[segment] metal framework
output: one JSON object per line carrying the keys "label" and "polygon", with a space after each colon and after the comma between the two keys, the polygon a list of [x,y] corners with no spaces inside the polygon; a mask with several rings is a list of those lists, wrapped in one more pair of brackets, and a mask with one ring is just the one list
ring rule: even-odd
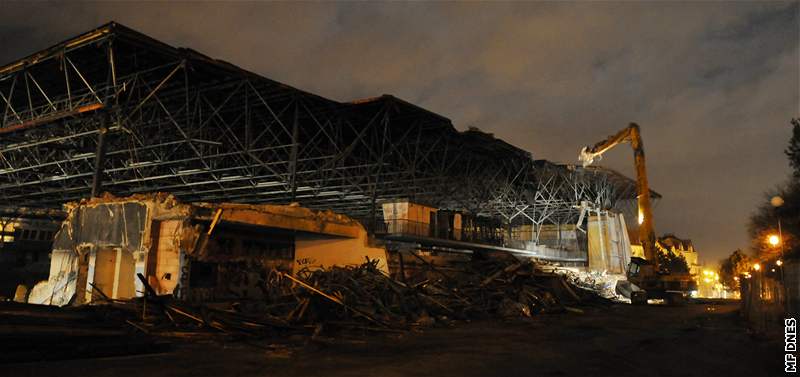
{"label": "metal framework", "polygon": [[363,219],[379,217],[381,201],[402,199],[504,219],[507,223],[527,221],[537,224],[575,222],[582,206],[594,208],[619,208],[635,197],[633,181],[601,167],[586,169],[534,160],[530,154],[475,129],[459,133],[448,119],[388,95],[343,104],[287,86],[186,48],[175,48],[116,23],[111,23],[0,68],[0,195],[7,205],[50,208],[105,191],[120,195],[159,191],[170,192],[185,201],[272,202],[298,202],[310,208],[329,209]]}

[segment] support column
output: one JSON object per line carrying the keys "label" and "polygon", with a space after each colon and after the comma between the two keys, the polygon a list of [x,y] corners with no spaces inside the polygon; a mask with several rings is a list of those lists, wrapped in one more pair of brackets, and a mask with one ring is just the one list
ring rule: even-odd
{"label": "support column", "polygon": [[77,263],[78,271],[76,280],[75,301],[75,305],[81,305],[86,302],[87,290],[89,279],[89,261],[91,250],[85,247],[79,247],[75,250],[77,257]]}
{"label": "support column", "polygon": [[601,257],[603,265],[603,269],[608,269],[608,262],[606,256],[607,252],[605,246],[605,239],[603,223],[603,216],[600,209],[597,212],[597,220],[599,236],[600,252]]}
{"label": "support column", "polygon": [[122,258],[122,252],[121,248],[115,248],[116,255],[114,271],[114,278],[112,288],[111,298],[119,298],[119,284],[121,276],[120,277]]}

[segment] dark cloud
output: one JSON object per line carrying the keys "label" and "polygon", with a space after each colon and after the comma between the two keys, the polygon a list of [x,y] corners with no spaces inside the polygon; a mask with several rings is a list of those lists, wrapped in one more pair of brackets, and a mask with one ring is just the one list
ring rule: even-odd
{"label": "dark cloud", "polygon": [[[173,45],[186,46],[288,84],[341,101],[389,92],[449,117],[460,128],[475,125],[549,160],[573,162],[581,145],[595,142],[634,120],[643,126],[652,186],[665,196],[657,208],[656,229],[694,239],[703,260],[714,262],[735,248],[747,246],[745,222],[765,189],[782,181],[789,171],[782,151],[790,135],[788,120],[799,113],[798,3],[762,2],[592,2],[548,3],[220,3],[134,4],[122,3],[48,4],[0,3],[0,60],[10,61],[113,19]],[[633,175],[630,151],[623,148],[609,153],[603,164]]]}

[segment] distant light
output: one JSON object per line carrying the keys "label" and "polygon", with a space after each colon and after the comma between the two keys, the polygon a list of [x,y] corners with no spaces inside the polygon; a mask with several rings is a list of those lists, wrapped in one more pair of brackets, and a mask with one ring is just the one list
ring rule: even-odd
{"label": "distant light", "polygon": [[782,266],[783,263],[782,260],[781,261],[780,259],[776,261],[776,265],[778,266]]}
{"label": "distant light", "polygon": [[773,234],[768,236],[768,243],[773,246],[778,246],[780,243],[780,237],[777,235]]}
{"label": "distant light", "polygon": [[771,205],[775,207],[779,207],[783,205],[784,203],[784,201],[782,197],[778,196],[773,196],[770,201]]}
{"label": "distant light", "polygon": [[757,263],[753,265],[753,269],[757,271],[759,271],[761,267],[759,263]]}
{"label": "distant light", "polygon": [[775,271],[774,267],[772,270],[771,268],[771,272],[775,272]]}

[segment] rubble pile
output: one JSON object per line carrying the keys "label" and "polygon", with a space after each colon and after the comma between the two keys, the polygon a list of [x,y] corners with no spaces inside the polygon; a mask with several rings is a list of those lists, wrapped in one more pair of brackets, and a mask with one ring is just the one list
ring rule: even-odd
{"label": "rubble pile", "polygon": [[335,267],[326,270],[302,271],[295,275],[273,270],[262,284],[268,298],[259,302],[246,301],[193,305],[175,300],[168,296],[157,296],[150,288],[144,299],[112,304],[137,314],[126,321],[145,333],[170,333],[214,330],[229,334],[247,336],[266,336],[301,334],[317,336],[345,331],[404,331],[415,327],[449,323],[453,321],[486,318],[530,317],[539,313],[583,312],[578,306],[605,305],[611,302],[589,290],[573,285],[564,275],[541,270],[530,260],[485,259],[474,263],[456,279],[439,271],[440,278],[415,281],[403,281],[389,277],[378,269],[376,261],[369,261],[359,266]]}
{"label": "rubble pile", "polygon": [[573,285],[587,289],[595,292],[602,297],[620,302],[629,302],[630,300],[618,293],[616,288],[618,281],[625,281],[628,279],[625,275],[594,271],[581,271],[561,270],[558,272],[563,272],[565,276]]}

